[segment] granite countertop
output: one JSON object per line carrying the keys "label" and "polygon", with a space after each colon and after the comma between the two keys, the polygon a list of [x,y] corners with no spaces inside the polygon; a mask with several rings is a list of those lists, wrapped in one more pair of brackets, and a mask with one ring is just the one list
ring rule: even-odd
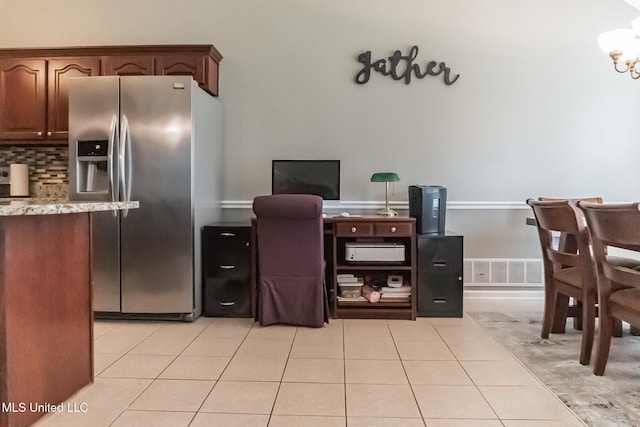
{"label": "granite countertop", "polygon": [[135,201],[127,202],[102,202],[80,201],[71,201],[64,199],[40,199],[30,198],[22,199],[8,198],[4,199],[0,198],[0,217],[5,216],[28,215],[47,215],[76,213],[106,211],[129,209],[134,209],[139,207],[139,202]]}

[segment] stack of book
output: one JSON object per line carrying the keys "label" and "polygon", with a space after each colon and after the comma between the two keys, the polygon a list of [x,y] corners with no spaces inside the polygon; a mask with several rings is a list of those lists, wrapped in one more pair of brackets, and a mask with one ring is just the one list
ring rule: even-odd
{"label": "stack of book", "polygon": [[411,286],[407,285],[404,285],[400,287],[382,287],[380,291],[381,291],[381,301],[406,301],[410,300],[411,294]]}

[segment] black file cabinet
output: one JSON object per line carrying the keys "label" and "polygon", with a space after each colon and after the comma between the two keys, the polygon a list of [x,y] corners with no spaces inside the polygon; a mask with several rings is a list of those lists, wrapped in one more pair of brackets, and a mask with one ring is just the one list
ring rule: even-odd
{"label": "black file cabinet", "polygon": [[417,315],[421,317],[463,317],[463,236],[447,232],[435,234],[423,234],[417,236],[418,255],[417,288],[418,300]]}
{"label": "black file cabinet", "polygon": [[251,317],[251,270],[250,225],[230,223],[215,223],[203,227],[202,234],[203,305],[203,312],[204,316],[227,317]]}

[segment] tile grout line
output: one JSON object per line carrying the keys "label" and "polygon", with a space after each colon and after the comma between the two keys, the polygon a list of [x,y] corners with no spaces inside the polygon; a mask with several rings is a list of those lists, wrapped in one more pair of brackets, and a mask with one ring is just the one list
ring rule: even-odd
{"label": "tile grout line", "polygon": [[[408,384],[415,402],[417,408],[420,415],[421,420],[424,426],[426,427],[426,422],[425,417],[420,406],[414,389],[407,372],[406,367],[399,351],[397,343],[396,338],[393,333],[393,331],[388,321],[387,322],[387,326],[389,330],[391,336],[400,362]],[[432,327],[434,326],[431,323],[428,324]]]}

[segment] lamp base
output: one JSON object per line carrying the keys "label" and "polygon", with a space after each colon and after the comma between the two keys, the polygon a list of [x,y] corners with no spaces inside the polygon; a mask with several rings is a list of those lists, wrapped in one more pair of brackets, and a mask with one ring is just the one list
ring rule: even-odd
{"label": "lamp base", "polygon": [[386,208],[384,209],[376,212],[377,216],[393,217],[398,215],[399,214],[395,211],[388,208]]}

